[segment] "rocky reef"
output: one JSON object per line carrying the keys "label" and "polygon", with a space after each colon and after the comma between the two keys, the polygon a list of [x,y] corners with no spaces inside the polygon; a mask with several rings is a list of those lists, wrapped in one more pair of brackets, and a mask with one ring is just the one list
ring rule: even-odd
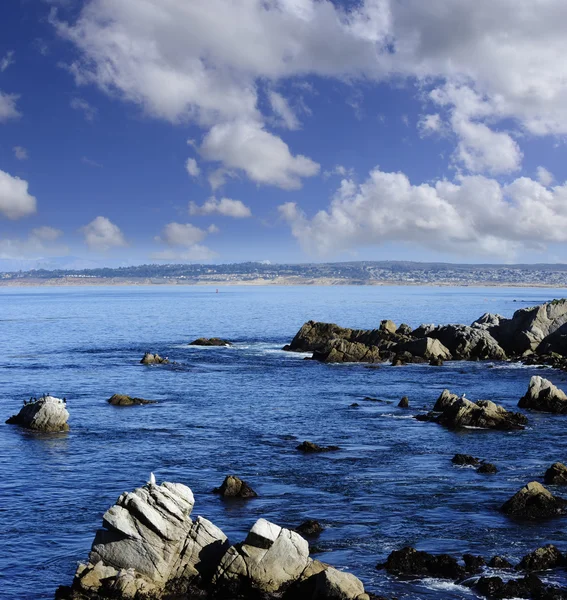
{"label": "rocky reef", "polygon": [[343,572],[311,558],[307,541],[297,533],[261,518],[254,524],[243,542],[232,546],[220,529],[203,517],[191,518],[194,500],[191,490],[183,484],[165,482],[160,485],[151,482],[131,492],[122,494],[114,505],[103,515],[103,527],[96,534],[87,563],[79,565],[71,586],[61,586],[55,595],[58,600],[102,600],[106,599],[153,600],[181,598],[241,599],[355,600],[370,600],[361,581],[351,574]]}
{"label": "rocky reef", "polygon": [[140,362],[140,363],[145,365],[162,364],[169,364],[169,361],[167,357],[163,358],[159,354],[146,352]]}
{"label": "rocky reef", "polygon": [[189,343],[189,345],[195,346],[214,347],[225,347],[232,346],[232,343],[226,340],[215,337],[210,338],[199,338]]}
{"label": "rocky reef", "polygon": [[313,359],[325,362],[368,362],[391,361],[395,364],[429,361],[432,365],[439,365],[448,360],[502,360],[513,359],[532,360],[538,357],[543,363],[553,361],[567,368],[567,361],[561,357],[567,356],[567,300],[556,300],[541,305],[516,311],[511,319],[506,319],[498,315],[486,313],[470,325],[454,324],[439,325],[425,324],[413,329],[404,324],[398,327],[390,320],[383,320],[377,329],[360,330],[341,327],[335,324],[309,321],[302,326],[289,345],[283,348],[288,351],[313,352]]}
{"label": "rocky reef", "polygon": [[66,407],[66,401],[46,394],[38,399],[32,399],[28,402],[26,401],[23,406],[17,414],[10,417],[5,423],[14,424],[34,431],[43,432],[63,432],[69,430],[68,420],[70,415]]}
{"label": "rocky reef", "polygon": [[106,401],[113,406],[129,406],[140,405],[155,404],[156,401],[141,399],[143,398],[132,397],[122,394],[115,394]]}

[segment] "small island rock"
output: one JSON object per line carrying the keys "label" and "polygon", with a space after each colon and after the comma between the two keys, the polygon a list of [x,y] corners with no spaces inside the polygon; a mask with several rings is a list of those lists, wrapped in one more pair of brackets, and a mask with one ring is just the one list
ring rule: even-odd
{"label": "small island rock", "polygon": [[219,488],[213,488],[213,492],[227,498],[253,498],[259,495],[251,488],[247,482],[233,475],[228,475]]}
{"label": "small island rock", "polygon": [[316,536],[321,534],[324,529],[321,524],[317,520],[309,519],[305,521],[295,529],[296,532],[304,536]]}
{"label": "small island rock", "polygon": [[232,346],[232,343],[226,340],[216,337],[211,338],[199,338],[189,343],[189,345],[196,346],[214,346],[223,347]]}
{"label": "small island rock", "polygon": [[169,364],[169,361],[167,357],[163,358],[157,354],[150,353],[146,352],[140,362],[140,363],[145,365],[160,364]]}
{"label": "small island rock", "polygon": [[544,483],[554,485],[567,485],[567,466],[560,462],[556,462],[545,472],[544,479]]}
{"label": "small island rock", "polygon": [[526,408],[538,411],[562,414],[567,413],[567,395],[548,380],[538,376],[532,376],[529,385],[527,393],[521,398],[518,404],[519,408]]}
{"label": "small island rock", "polygon": [[525,487],[518,491],[515,495],[502,505],[501,510],[510,516],[524,519],[533,520],[555,517],[564,514],[567,510],[567,500],[559,497],[556,497],[538,482],[530,482]]}
{"label": "small island rock", "polygon": [[517,567],[519,569],[527,571],[540,571],[547,570],[559,567],[565,565],[565,556],[552,544],[539,548],[524,557]]}
{"label": "small island rock", "polygon": [[398,407],[403,408],[409,408],[409,399],[407,396],[403,396],[399,402],[398,405]]}
{"label": "small island rock", "polygon": [[140,405],[155,404],[157,401],[146,400],[144,399],[121,394],[114,394],[107,402],[114,406],[129,406]]}
{"label": "small island rock", "polygon": [[63,432],[69,430],[68,420],[70,415],[66,408],[66,401],[52,396],[47,395],[25,404],[20,410],[18,414],[11,417],[5,422],[8,424],[14,424],[34,431],[43,432]]}

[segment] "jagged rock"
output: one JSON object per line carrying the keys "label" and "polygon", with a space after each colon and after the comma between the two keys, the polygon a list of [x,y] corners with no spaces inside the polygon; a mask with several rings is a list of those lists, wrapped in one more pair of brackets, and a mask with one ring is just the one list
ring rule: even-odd
{"label": "jagged rock", "polygon": [[379,350],[376,346],[370,346],[357,342],[352,342],[342,339],[334,339],[329,342],[320,350],[314,352],[313,359],[321,362],[332,363],[357,362],[377,363],[381,361]]}
{"label": "jagged rock", "polygon": [[318,521],[312,519],[308,519],[296,528],[295,531],[300,534],[304,536],[316,536],[321,534],[324,529]]}
{"label": "jagged rock", "polygon": [[407,336],[411,336],[412,332],[412,328],[408,325],[404,323],[402,323],[398,328],[396,332],[398,335]]}
{"label": "jagged rock", "polygon": [[396,575],[407,576],[425,576],[456,580],[465,576],[465,568],[458,564],[456,559],[446,554],[437,555],[433,555],[423,551],[419,551],[411,547],[406,547],[401,550],[392,552],[388,557],[385,566],[387,571]]}
{"label": "jagged rock", "polygon": [[502,505],[501,510],[510,516],[532,520],[554,517],[564,514],[567,510],[567,500],[555,496],[548,490],[538,482],[530,482],[506,502]]}
{"label": "jagged rock", "polygon": [[155,404],[156,401],[147,400],[139,398],[129,396],[121,394],[114,394],[107,402],[112,405],[117,406],[125,406],[140,405]]}
{"label": "jagged rock", "polygon": [[567,395],[548,380],[538,376],[532,376],[526,393],[519,401],[518,406],[522,408],[526,408],[539,411],[562,414],[567,413]]}
{"label": "jagged rock", "polygon": [[403,396],[399,402],[398,405],[398,407],[403,408],[409,408],[409,400],[407,396]]}
{"label": "jagged rock", "polygon": [[393,334],[397,333],[397,327],[393,321],[389,320],[382,320],[380,324],[379,330],[383,332],[387,332],[388,333]]}
{"label": "jagged rock", "polygon": [[313,600],[349,600],[353,599],[360,600],[368,600],[369,596],[364,593],[364,587],[361,581],[356,577],[349,573],[340,571],[332,567],[328,567],[315,576],[315,592],[313,596]]}
{"label": "jagged rock", "polygon": [[490,330],[494,328],[499,328],[501,321],[505,319],[501,315],[489,313],[485,313],[471,324],[471,327]]}
{"label": "jagged rock", "polygon": [[475,574],[481,572],[486,565],[484,558],[480,556],[469,554],[463,554],[463,561],[465,565],[465,569],[468,574]]}
{"label": "jagged rock", "polygon": [[[473,402],[444,390],[438,399],[433,409],[434,413],[421,418],[421,420],[430,420],[450,428],[456,429],[466,427],[473,427],[486,429],[509,430],[516,430],[523,429],[528,420],[523,414],[510,412],[493,402],[486,400],[480,400]],[[435,412],[442,413],[436,417]]]}
{"label": "jagged rock", "polygon": [[481,460],[470,455],[462,454],[456,454],[451,460],[451,462],[457,465],[464,466],[474,466],[479,465],[480,461]]}
{"label": "jagged rock", "polygon": [[61,432],[69,430],[68,420],[70,415],[66,408],[66,401],[60,399],[52,396],[43,396],[37,400],[29,402],[22,407],[17,415],[14,415],[5,422],[8,424],[14,424],[32,430],[40,432]]}
{"label": "jagged rock", "polygon": [[226,340],[219,338],[214,337],[212,338],[199,338],[189,343],[189,345],[198,346],[214,346],[223,347],[230,346],[233,344]]}
{"label": "jagged rock", "polygon": [[484,460],[477,470],[479,473],[488,474],[494,474],[498,472],[498,471],[497,467],[493,464],[485,461]]}
{"label": "jagged rock", "polygon": [[216,566],[229,546],[226,536],[215,525],[200,516],[193,522],[190,517],[194,503],[193,494],[189,488],[181,484],[165,482],[161,485],[149,484],[132,492],[122,494],[115,505],[106,512],[103,518],[104,529],[97,531],[87,565],[79,565],[72,588],[77,593],[77,597],[97,598],[106,596],[131,599],[148,596],[159,598],[167,589],[168,585],[181,579],[188,581],[195,578],[210,577],[211,565]]}
{"label": "jagged rock", "polygon": [[233,475],[228,475],[219,488],[213,488],[213,493],[217,493],[224,497],[231,498],[251,498],[259,496],[249,485],[248,483]]}
{"label": "jagged rock", "polygon": [[544,596],[542,595],[546,589],[542,581],[536,575],[530,574],[525,577],[520,579],[512,579],[506,582],[499,577],[481,577],[474,586],[475,591],[488,598],[537,598],[543,600]]}
{"label": "jagged rock", "polygon": [[452,358],[450,351],[437,339],[430,337],[426,337],[407,342],[399,347],[402,351],[408,352],[413,356],[417,356],[429,360],[433,359],[446,360],[451,360]]}
{"label": "jagged rock", "polygon": [[489,561],[488,565],[489,567],[499,569],[512,569],[512,564],[508,560],[503,557],[499,556],[495,556]]}
{"label": "jagged rock", "polygon": [[334,446],[334,445],[323,447],[309,441],[304,441],[295,448],[301,452],[308,453],[319,453],[340,450],[339,446]]}
{"label": "jagged rock", "polygon": [[157,354],[149,353],[145,353],[140,363],[145,365],[160,364],[169,364],[169,361],[167,357],[163,358]]}
{"label": "jagged rock", "polygon": [[440,358],[431,358],[429,362],[429,365],[439,367],[444,365],[444,361]]}
{"label": "jagged rock", "polygon": [[544,483],[554,485],[567,485],[567,466],[560,462],[556,462],[545,472],[544,479]]}
{"label": "jagged rock", "polygon": [[427,336],[438,340],[445,346],[455,359],[462,360],[506,360],[507,357],[505,352],[498,343],[496,339],[485,329],[463,325],[444,325],[433,329],[427,333]]}
{"label": "jagged rock", "polygon": [[519,569],[529,571],[541,571],[556,568],[562,566],[565,562],[565,556],[552,544],[539,548],[524,557],[517,567]]}
{"label": "jagged rock", "polygon": [[422,324],[412,331],[412,336],[418,338],[422,338],[426,336],[431,332],[436,329],[436,324]]}

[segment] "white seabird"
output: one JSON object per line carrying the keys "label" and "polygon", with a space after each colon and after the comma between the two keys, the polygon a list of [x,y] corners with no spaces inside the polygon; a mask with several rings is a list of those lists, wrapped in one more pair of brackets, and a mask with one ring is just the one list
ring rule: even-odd
{"label": "white seabird", "polygon": [[150,474],[150,478],[148,482],[149,485],[156,485],[156,480],[154,475],[152,471]]}

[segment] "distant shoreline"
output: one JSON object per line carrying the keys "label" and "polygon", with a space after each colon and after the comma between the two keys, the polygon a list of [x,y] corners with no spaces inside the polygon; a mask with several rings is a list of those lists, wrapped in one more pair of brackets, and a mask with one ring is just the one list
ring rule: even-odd
{"label": "distant shoreline", "polygon": [[211,287],[246,286],[326,286],[348,286],[357,287],[366,286],[443,287],[536,288],[546,289],[567,287],[544,283],[528,282],[502,282],[470,281],[465,283],[461,281],[443,281],[433,282],[382,280],[366,281],[325,278],[308,279],[299,277],[281,277],[270,280],[262,279],[220,281],[206,280],[143,278],[138,279],[130,278],[64,277],[49,279],[31,279],[33,278],[0,280],[0,287],[79,287],[122,286],[126,287],[171,285],[180,286],[207,286]]}

